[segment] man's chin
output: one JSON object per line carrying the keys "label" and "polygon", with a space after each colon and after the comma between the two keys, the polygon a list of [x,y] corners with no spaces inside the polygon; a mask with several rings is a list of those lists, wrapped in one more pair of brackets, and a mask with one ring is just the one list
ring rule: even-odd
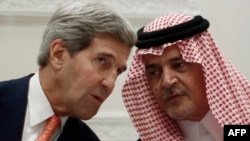
{"label": "man's chin", "polygon": [[84,113],[86,114],[81,115],[79,119],[84,120],[88,120],[92,118],[96,115],[98,110],[96,111],[90,112],[89,110],[89,113]]}

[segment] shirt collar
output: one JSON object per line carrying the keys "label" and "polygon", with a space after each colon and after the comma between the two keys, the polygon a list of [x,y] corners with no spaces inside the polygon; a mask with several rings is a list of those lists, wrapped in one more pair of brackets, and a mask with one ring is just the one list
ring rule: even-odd
{"label": "shirt collar", "polygon": [[39,75],[38,71],[30,80],[30,85],[28,95],[28,99],[30,118],[30,125],[33,126],[34,126],[46,120],[51,116],[54,115],[54,111],[53,111],[51,106],[45,94],[44,93],[40,84]]}

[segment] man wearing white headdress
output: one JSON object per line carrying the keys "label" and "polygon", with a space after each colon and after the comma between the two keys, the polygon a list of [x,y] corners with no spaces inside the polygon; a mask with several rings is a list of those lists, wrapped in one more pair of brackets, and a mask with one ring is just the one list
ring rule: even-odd
{"label": "man wearing white headdress", "polygon": [[230,124],[235,125],[250,124],[250,83],[242,73],[221,53],[207,29],[209,26],[209,22],[201,16],[195,16],[173,13],[156,18],[144,27],[138,30],[138,40],[136,45],[137,49],[131,64],[126,81],[123,87],[123,95],[124,103],[142,141],[223,141],[223,131],[224,125]]}

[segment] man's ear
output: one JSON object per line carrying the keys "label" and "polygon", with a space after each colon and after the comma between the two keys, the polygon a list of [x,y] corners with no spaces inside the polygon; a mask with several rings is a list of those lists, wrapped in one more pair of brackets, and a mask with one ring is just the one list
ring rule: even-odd
{"label": "man's ear", "polygon": [[66,49],[64,45],[64,43],[62,39],[57,39],[53,41],[50,45],[50,62],[53,67],[57,69],[60,69],[63,63],[63,57],[65,54],[67,50]]}

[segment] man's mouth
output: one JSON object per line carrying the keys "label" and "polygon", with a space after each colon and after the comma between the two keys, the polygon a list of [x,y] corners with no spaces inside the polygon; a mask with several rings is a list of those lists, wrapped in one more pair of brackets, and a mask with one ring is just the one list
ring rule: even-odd
{"label": "man's mouth", "polygon": [[171,96],[166,100],[168,102],[174,100],[176,100],[182,96],[184,95],[179,94],[175,94]]}
{"label": "man's mouth", "polygon": [[92,97],[101,103],[105,100],[99,96],[95,95],[91,95]]}

